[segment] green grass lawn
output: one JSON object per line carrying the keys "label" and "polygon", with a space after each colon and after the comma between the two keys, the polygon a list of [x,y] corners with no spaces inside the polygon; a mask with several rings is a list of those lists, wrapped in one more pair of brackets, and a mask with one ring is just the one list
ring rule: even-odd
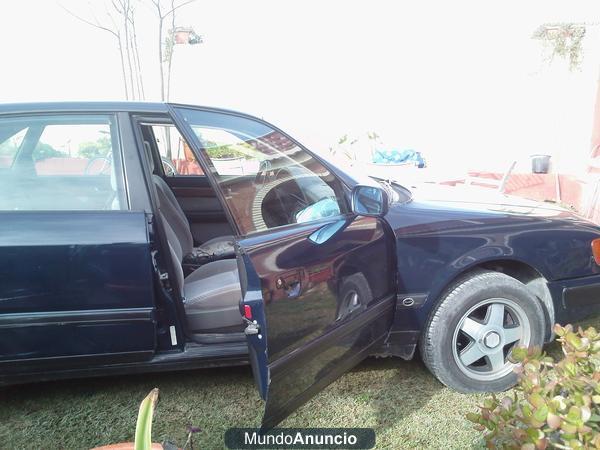
{"label": "green grass lawn", "polygon": [[[215,449],[223,447],[223,433],[231,426],[259,426],[263,406],[254,386],[250,368],[238,367],[45,383],[6,388],[0,391],[0,448],[33,448],[37,449],[72,448],[87,448],[101,444],[132,440],[139,402],[155,386],[161,390],[153,427],[155,442],[168,439],[181,445],[185,442],[187,424],[203,428],[195,440],[196,448]],[[445,388],[430,375],[420,361],[405,362],[397,359],[368,359],[333,384],[280,425],[292,427],[373,427],[377,431],[377,448],[466,448],[478,441],[479,435],[463,416],[469,411],[474,411],[482,396],[462,395]]]}
{"label": "green grass lawn", "polygon": [[[246,367],[238,367],[54,382],[11,387],[0,390],[0,448],[66,449],[87,448],[102,444],[132,440],[139,403],[153,387],[160,388],[160,397],[153,425],[154,440],[160,442],[166,439],[184,445],[188,423],[201,427],[202,431],[197,435],[195,448],[216,449],[223,447],[223,434],[228,427],[259,426],[263,405],[255,389],[250,369]],[[333,384],[280,425],[287,427],[372,427],[376,430],[378,448],[461,449],[481,446],[481,436],[464,417],[467,412],[476,411],[484,396],[460,394],[444,387],[432,377],[419,360],[407,362],[395,358],[373,359],[365,361]],[[558,348],[554,344],[549,350],[556,356]]]}

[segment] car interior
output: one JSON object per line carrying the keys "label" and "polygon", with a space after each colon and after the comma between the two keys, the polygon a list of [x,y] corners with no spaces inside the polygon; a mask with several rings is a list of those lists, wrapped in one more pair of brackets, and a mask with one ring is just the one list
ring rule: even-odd
{"label": "car interior", "polygon": [[[239,308],[241,290],[237,262],[235,257],[233,236],[229,234],[209,238],[200,242],[192,233],[189,220],[168,183],[162,165],[157,164],[160,159],[155,139],[149,126],[142,125],[142,136],[156,194],[158,211],[166,236],[173,265],[184,303],[188,329],[194,340],[201,342],[224,342],[229,340],[238,339],[242,336],[243,324]],[[229,226],[224,230],[231,231]]]}

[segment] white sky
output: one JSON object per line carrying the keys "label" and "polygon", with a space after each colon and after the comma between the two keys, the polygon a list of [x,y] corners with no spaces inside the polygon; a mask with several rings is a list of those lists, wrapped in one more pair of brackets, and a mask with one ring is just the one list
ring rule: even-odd
{"label": "white sky", "polygon": [[[344,134],[360,134],[374,129],[389,147],[420,149],[434,165],[502,165],[514,157],[525,157],[532,153],[550,153],[565,166],[577,155],[587,155],[600,55],[600,26],[589,27],[585,40],[586,52],[582,72],[570,73],[562,65],[543,66],[540,45],[529,38],[540,23],[580,21],[600,23],[600,3],[593,1],[479,1],[429,2],[323,0],[254,1],[201,0],[180,10],[177,25],[190,25],[205,38],[202,46],[177,46],[173,64],[172,101],[232,108],[265,117],[315,149],[325,149]],[[123,98],[118,54],[111,37],[72,18],[53,0],[3,0],[0,21],[2,60],[0,67],[0,102],[62,100],[102,100]],[[145,81],[148,101],[159,99],[156,42],[152,13],[140,7],[139,23]],[[64,0],[60,3],[85,16],[88,1]]]}

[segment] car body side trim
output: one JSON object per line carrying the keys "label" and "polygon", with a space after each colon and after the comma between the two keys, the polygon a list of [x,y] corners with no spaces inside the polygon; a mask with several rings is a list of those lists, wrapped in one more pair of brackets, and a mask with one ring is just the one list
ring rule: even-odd
{"label": "car body side trim", "polygon": [[153,314],[154,308],[149,307],[147,308],[130,308],[106,310],[107,309],[94,310],[59,311],[0,314],[0,328],[9,328],[27,326],[43,326],[51,324],[64,324],[87,323],[133,321],[141,320],[146,321],[153,320]]}
{"label": "car body side trim", "polygon": [[151,360],[121,362],[120,358],[125,360],[133,356],[137,356],[142,359],[149,355],[141,353],[127,354],[85,355],[77,357],[79,366],[64,369],[65,357],[53,358],[53,368],[46,367],[42,370],[32,370],[23,364],[23,360],[13,361],[5,367],[13,370],[0,374],[0,386],[12,385],[26,383],[33,381],[44,381],[74,378],[99,377],[98,376],[183,370],[227,366],[248,365],[247,343],[244,341],[210,345],[190,343],[186,344],[184,351],[174,351],[155,354]]}

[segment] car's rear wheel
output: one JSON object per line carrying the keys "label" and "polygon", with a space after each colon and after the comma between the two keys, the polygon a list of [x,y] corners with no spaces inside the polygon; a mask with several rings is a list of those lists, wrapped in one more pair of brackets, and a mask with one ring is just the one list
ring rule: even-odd
{"label": "car's rear wheel", "polygon": [[462,392],[478,392],[503,391],[513,386],[517,379],[509,354],[515,346],[542,346],[545,324],[543,310],[539,302],[520,281],[501,273],[481,271],[471,274],[458,281],[448,289],[431,315],[420,342],[420,349],[424,362],[435,376],[444,384]]}

